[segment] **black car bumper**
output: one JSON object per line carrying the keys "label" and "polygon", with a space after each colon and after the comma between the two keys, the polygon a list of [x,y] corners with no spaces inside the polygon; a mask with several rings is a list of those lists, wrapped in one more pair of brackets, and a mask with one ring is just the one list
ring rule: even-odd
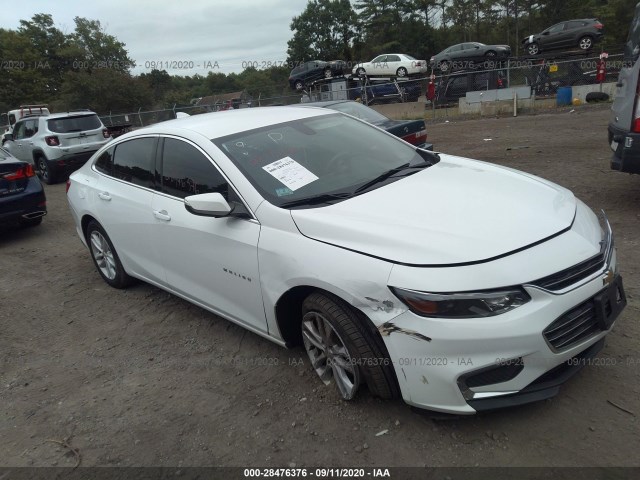
{"label": "black car bumper", "polygon": [[610,165],[612,170],[630,173],[640,173],[640,134],[628,132],[621,129],[617,128],[610,124],[608,128],[608,136],[609,144],[613,152]]}
{"label": "black car bumper", "polygon": [[571,359],[561,364],[543,375],[522,390],[513,394],[483,399],[469,400],[466,402],[478,412],[499,409],[531,403],[550,398],[557,395],[562,385],[581,370],[588,363],[590,359],[594,358],[603,347],[605,343],[605,339],[603,338]]}
{"label": "black car bumper", "polygon": [[19,193],[2,196],[0,196],[0,225],[14,225],[46,215],[47,211],[46,206],[46,197],[41,183],[35,176],[29,179],[25,190]]}

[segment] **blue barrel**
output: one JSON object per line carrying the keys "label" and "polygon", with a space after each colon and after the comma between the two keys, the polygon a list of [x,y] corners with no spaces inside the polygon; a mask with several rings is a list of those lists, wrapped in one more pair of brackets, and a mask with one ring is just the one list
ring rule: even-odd
{"label": "blue barrel", "polygon": [[572,105],[572,87],[560,87],[557,91],[557,105],[561,106]]}

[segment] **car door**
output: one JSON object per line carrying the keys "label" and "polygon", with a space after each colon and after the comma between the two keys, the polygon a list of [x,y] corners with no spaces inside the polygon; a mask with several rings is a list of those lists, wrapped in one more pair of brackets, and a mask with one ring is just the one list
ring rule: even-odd
{"label": "car door", "polygon": [[240,200],[233,188],[202,149],[187,140],[175,137],[165,137],[161,145],[161,158],[160,191],[153,196],[153,211],[157,216],[153,230],[154,246],[164,265],[168,285],[175,292],[249,328],[263,332],[267,331],[258,267],[257,248],[261,225],[253,218],[224,217],[218,218],[194,215],[186,210],[184,202],[185,197],[202,193],[220,192],[227,200]]}
{"label": "car door", "polygon": [[552,48],[556,48],[562,42],[563,34],[565,26],[565,22],[562,22],[551,27],[546,30],[547,34],[542,33],[540,42],[542,47],[547,49]]}
{"label": "car door", "polygon": [[24,138],[22,142],[22,154],[25,160],[31,162],[33,159],[34,141],[33,137],[38,133],[39,119],[37,118],[32,118],[24,121]]}
{"label": "car door", "polygon": [[371,71],[366,73],[372,75],[382,75],[386,74],[387,70],[386,64],[387,60],[387,55],[380,55],[373,59],[371,63]]}
{"label": "car door", "polygon": [[155,185],[154,175],[157,136],[147,136],[122,142],[102,153],[93,167],[102,175],[94,189],[96,212],[96,216],[111,239],[118,254],[127,272],[161,284],[165,283],[164,269],[149,244],[151,237],[151,227],[156,221],[151,208]]}
{"label": "car door", "polygon": [[399,56],[397,55],[387,55],[387,59],[386,63],[385,74],[390,75],[395,75],[399,67],[404,66],[409,72],[411,67],[407,62],[403,66]]}
{"label": "car door", "polygon": [[13,129],[13,140],[7,140],[4,146],[13,156],[21,160],[31,162],[31,159],[25,154],[25,150],[24,145],[27,140],[25,135],[26,135],[25,125],[26,121],[24,120],[16,123]]}

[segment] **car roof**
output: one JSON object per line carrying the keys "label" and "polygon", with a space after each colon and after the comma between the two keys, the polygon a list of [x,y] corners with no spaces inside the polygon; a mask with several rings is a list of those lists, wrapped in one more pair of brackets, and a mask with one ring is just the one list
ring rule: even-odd
{"label": "car roof", "polygon": [[122,138],[144,133],[170,134],[179,131],[189,131],[198,133],[209,139],[217,138],[263,127],[296,120],[331,114],[334,113],[322,108],[298,108],[294,106],[279,106],[277,107],[269,107],[247,108],[200,114],[184,118],[166,121],[143,128],[122,136]]}
{"label": "car roof", "polygon": [[74,116],[96,115],[96,113],[92,111],[86,110],[82,110],[82,111],[60,112],[47,115],[41,117],[48,120],[53,119],[66,118]]}

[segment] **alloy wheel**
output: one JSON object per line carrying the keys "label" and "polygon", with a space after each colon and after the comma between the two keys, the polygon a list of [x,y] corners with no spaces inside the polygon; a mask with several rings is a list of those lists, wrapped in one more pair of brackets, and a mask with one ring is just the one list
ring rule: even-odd
{"label": "alloy wheel", "polygon": [[346,400],[352,399],[357,391],[360,382],[359,371],[352,359],[342,339],[327,319],[319,312],[312,311],[305,314],[302,321],[302,330],[304,345],[314,369],[321,379],[327,386],[333,378],[342,397]]}
{"label": "alloy wheel", "polygon": [[114,280],[117,272],[116,268],[116,264],[113,253],[107,241],[99,231],[94,230],[90,236],[91,251],[98,267],[103,275],[110,280]]}

